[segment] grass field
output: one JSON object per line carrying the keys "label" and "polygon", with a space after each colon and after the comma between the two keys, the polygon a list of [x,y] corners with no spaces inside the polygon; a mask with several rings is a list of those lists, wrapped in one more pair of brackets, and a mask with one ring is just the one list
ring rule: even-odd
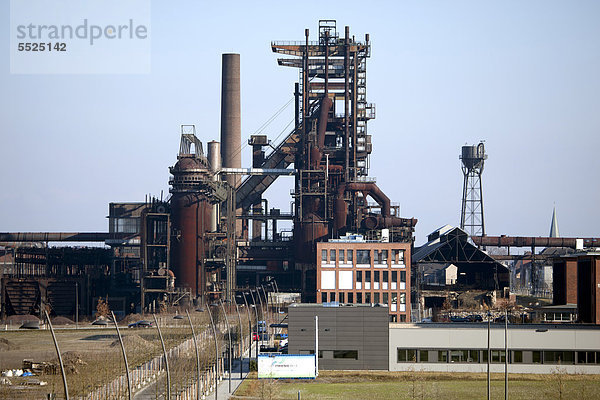
{"label": "grass field", "polygon": [[[267,380],[247,379],[238,390],[235,398],[276,399],[298,399],[298,391],[301,399],[366,399],[370,400],[389,399],[486,399],[486,374],[460,373],[451,374],[447,373],[408,372],[404,373],[334,371],[322,371],[316,380]],[[558,373],[549,375],[509,375],[509,399],[600,399],[600,376],[570,375]],[[491,385],[491,394],[493,399],[504,399],[504,376],[493,374]]]}

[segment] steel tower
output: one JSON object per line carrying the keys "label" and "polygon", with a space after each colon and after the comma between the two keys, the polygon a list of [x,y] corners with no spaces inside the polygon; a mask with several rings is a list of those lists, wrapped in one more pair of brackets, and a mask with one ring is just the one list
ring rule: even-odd
{"label": "steel tower", "polygon": [[460,157],[462,161],[462,169],[464,177],[460,228],[464,230],[471,236],[485,236],[484,213],[482,186],[482,182],[481,178],[484,166],[484,160],[488,158],[485,153],[483,141],[476,145],[462,147],[462,153]]}

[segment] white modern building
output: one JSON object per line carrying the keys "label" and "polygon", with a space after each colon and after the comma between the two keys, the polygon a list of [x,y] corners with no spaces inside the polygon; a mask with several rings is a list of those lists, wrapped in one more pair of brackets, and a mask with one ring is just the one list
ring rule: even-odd
{"label": "white modern building", "polygon": [[[390,324],[389,335],[389,371],[398,371],[486,372],[488,355],[488,323],[468,323]],[[508,324],[508,373],[552,373],[556,372],[594,374],[600,374],[600,325],[548,324]],[[505,325],[501,323],[491,324],[490,335],[490,372],[504,372],[505,362]]]}

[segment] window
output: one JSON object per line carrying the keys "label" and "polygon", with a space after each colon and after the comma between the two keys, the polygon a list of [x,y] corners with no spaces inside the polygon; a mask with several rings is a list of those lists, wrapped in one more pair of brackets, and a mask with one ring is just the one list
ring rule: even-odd
{"label": "window", "polygon": [[542,356],[541,358],[542,352],[540,351],[533,351],[532,354],[532,363],[537,364],[541,363],[542,361]]}
{"label": "window", "polygon": [[384,283],[388,283],[388,271],[382,271],[382,280]]}
{"label": "window", "polygon": [[353,294],[351,291],[349,294],[348,292],[348,303],[352,304],[354,303]]}
{"label": "window", "polygon": [[369,282],[370,284],[371,280],[371,271],[365,271],[365,282]]}
{"label": "window", "polygon": [[406,271],[400,271],[400,280],[399,289],[406,289]]}
{"label": "window", "polygon": [[376,304],[380,303],[380,294],[379,292],[375,292],[374,295],[374,303],[376,303]]}
{"label": "window", "polygon": [[348,263],[352,263],[353,261],[353,250],[349,249],[348,251],[347,249],[347,261]]}
{"label": "window", "polygon": [[549,364],[574,364],[574,352],[570,351],[544,351],[544,355],[543,362]]}
{"label": "window", "polygon": [[321,253],[321,261],[323,262],[327,262],[327,250],[323,249]]}
{"label": "window", "polygon": [[406,293],[400,293],[400,304],[406,304]]}
{"label": "window", "polygon": [[419,350],[419,361],[422,362],[428,362],[429,360],[429,351],[427,350]]}
{"label": "window", "polygon": [[461,350],[449,350],[450,358],[450,363],[479,363],[479,350],[466,350],[461,349]]}
{"label": "window", "polygon": [[336,251],[335,249],[331,249],[330,252],[330,262],[335,263],[336,259]]}
{"label": "window", "polygon": [[330,302],[335,302],[336,300],[336,293],[334,292],[330,292]]}
{"label": "window", "polygon": [[322,303],[326,303],[327,301],[327,292],[322,292],[321,295],[321,301]]}
{"label": "window", "polygon": [[400,322],[406,322],[406,316],[405,314],[401,314],[400,317]]}
{"label": "window", "polygon": [[357,304],[362,304],[363,302],[363,298],[362,293],[357,293]]}
{"label": "window", "polygon": [[383,293],[383,304],[387,305],[389,300],[389,294],[387,293]]}
{"label": "window", "polygon": [[396,249],[392,250],[392,263],[395,264],[403,264],[404,262],[404,250],[399,249]]}
{"label": "window", "polygon": [[586,351],[579,351],[577,357],[577,363],[583,364],[587,363],[588,364],[600,363],[600,352]]}
{"label": "window", "polygon": [[[505,361],[505,354],[504,350],[491,350],[491,362],[494,363],[504,363]],[[487,349],[482,351],[482,361],[483,363],[487,363],[488,357],[488,353]]]}
{"label": "window", "polygon": [[459,363],[464,362],[467,360],[468,356],[468,350],[450,350],[450,362],[455,363]]}
{"label": "window", "polygon": [[343,359],[351,359],[358,360],[358,351],[356,350],[334,350],[333,353],[333,358],[336,359],[342,358]]}
{"label": "window", "polygon": [[370,304],[371,302],[371,293],[367,292],[366,294],[365,292],[365,303]]}
{"label": "window", "polygon": [[405,349],[397,348],[397,361],[398,363],[403,362],[416,362],[416,350],[412,349]]}
{"label": "window", "polygon": [[392,271],[391,276],[392,274],[392,281],[393,283],[397,283],[397,271]]}
{"label": "window", "polygon": [[523,352],[521,351],[513,351],[512,355],[513,355],[512,363],[523,363]]}
{"label": "window", "polygon": [[371,264],[370,250],[357,250],[357,264]]}
{"label": "window", "polygon": [[340,249],[339,252],[339,259],[340,263],[344,263],[345,261],[345,253],[344,255],[345,251],[342,249]]}
{"label": "window", "polygon": [[375,283],[379,283],[380,281],[380,271],[375,271],[374,274],[374,281]]}
{"label": "window", "polygon": [[362,282],[362,271],[356,271],[356,282]]}
{"label": "window", "polygon": [[113,228],[113,232],[126,233],[139,233],[140,229],[140,218],[136,217],[130,218],[113,218],[112,221]]}
{"label": "window", "polygon": [[345,301],[345,294],[342,292],[340,292],[339,295],[339,301],[340,303],[344,303]]}
{"label": "window", "polygon": [[382,250],[381,253],[381,259],[382,263],[387,264],[388,258],[388,250]]}
{"label": "window", "polygon": [[437,352],[438,354],[438,362],[447,363],[448,361],[448,352],[445,350],[441,350]]}

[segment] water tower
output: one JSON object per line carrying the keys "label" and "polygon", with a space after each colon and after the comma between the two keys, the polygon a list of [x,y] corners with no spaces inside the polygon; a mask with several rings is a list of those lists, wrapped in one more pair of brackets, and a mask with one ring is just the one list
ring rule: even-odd
{"label": "water tower", "polygon": [[462,161],[462,169],[464,177],[460,228],[464,230],[471,236],[483,236],[485,233],[483,199],[481,178],[484,166],[484,160],[487,159],[484,148],[484,143],[480,141],[479,145],[463,146],[460,158]]}

